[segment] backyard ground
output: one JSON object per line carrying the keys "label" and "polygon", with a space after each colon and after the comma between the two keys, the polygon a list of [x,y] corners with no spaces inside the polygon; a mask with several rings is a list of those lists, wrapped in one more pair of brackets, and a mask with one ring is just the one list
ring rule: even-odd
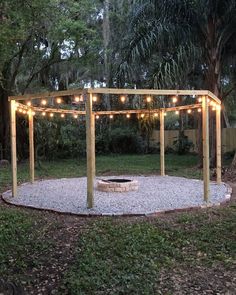
{"label": "backyard ground", "polygon": [[[235,258],[236,246],[236,185],[232,184],[234,191],[231,203],[219,208],[199,210],[190,212],[161,215],[155,218],[81,218],[74,216],[56,214],[27,209],[14,208],[2,202],[0,204],[0,278],[6,282],[12,282],[16,285],[4,284],[5,289],[14,287],[20,295],[18,286],[22,286],[26,294],[125,294],[235,294],[236,284],[236,262]],[[132,174],[158,174],[159,159],[157,155],[138,156],[97,157],[97,170],[99,175],[110,175],[127,173]],[[40,178],[53,178],[81,176],[85,175],[85,159],[45,162],[37,168],[36,176]],[[185,156],[167,155],[167,173],[173,175],[197,178],[201,176],[201,171],[197,169],[198,158],[194,156]],[[10,167],[0,169],[0,193],[10,186]],[[19,164],[18,175],[21,182],[28,180],[27,163]]]}

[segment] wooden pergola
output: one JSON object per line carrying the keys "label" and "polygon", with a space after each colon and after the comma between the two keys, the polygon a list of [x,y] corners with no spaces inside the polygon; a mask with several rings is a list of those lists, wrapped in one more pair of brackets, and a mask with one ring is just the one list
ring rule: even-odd
{"label": "wooden pergola", "polygon": [[[16,139],[16,111],[27,114],[29,123],[29,157],[30,179],[33,184],[35,178],[34,173],[34,114],[39,112],[43,114],[50,113],[50,114],[59,113],[63,116],[66,114],[70,114],[76,117],[81,116],[86,116],[86,133],[87,155],[87,208],[94,208],[94,191],[95,169],[95,117],[101,115],[132,114],[159,114],[160,122],[160,165],[161,175],[165,176],[165,116],[166,112],[197,109],[202,112],[202,133],[203,155],[203,166],[204,200],[208,203],[210,195],[210,175],[209,152],[209,107],[212,106],[216,112],[216,135],[217,165],[216,169],[217,173],[217,183],[221,184],[221,102],[214,94],[209,91],[201,90],[162,90],[140,89],[126,89],[92,88],[83,90],[76,89],[74,90],[61,91],[13,96],[9,97],[9,101],[11,106],[11,140],[12,186],[12,196],[17,197],[17,162]],[[103,94],[108,95],[116,95],[125,97],[129,95],[158,96],[176,97],[181,96],[188,96],[197,97],[198,101],[194,104],[154,109],[139,109],[99,111],[95,111],[93,107],[94,101],[94,96]],[[58,108],[46,107],[46,103],[42,106],[33,106],[31,102],[37,99],[46,100],[65,96],[82,96],[86,103],[86,107],[84,111],[72,110]]]}

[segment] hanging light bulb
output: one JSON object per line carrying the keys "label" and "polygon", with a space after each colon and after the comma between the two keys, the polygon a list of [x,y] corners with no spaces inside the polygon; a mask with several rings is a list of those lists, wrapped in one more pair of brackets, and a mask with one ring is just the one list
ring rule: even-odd
{"label": "hanging light bulb", "polygon": [[147,103],[150,103],[152,100],[151,96],[148,96],[146,99]]}
{"label": "hanging light bulb", "polygon": [[97,96],[93,96],[92,100],[94,101],[92,102],[97,102]]}
{"label": "hanging light bulb", "polygon": [[22,113],[24,111],[21,109],[19,109],[19,112]]}
{"label": "hanging light bulb", "polygon": [[99,115],[96,115],[96,119],[98,120],[100,118]]}
{"label": "hanging light bulb", "polygon": [[201,113],[202,111],[202,109],[200,108],[198,108],[198,112]]}
{"label": "hanging light bulb", "polygon": [[158,117],[158,113],[154,113],[154,117]]}
{"label": "hanging light bulb", "polygon": [[45,106],[47,103],[47,102],[44,98],[42,101],[41,99],[41,104]]}
{"label": "hanging light bulb", "polygon": [[167,112],[164,112],[164,116],[167,116]]}
{"label": "hanging light bulb", "polygon": [[27,103],[27,106],[31,106],[31,102],[29,100]]}
{"label": "hanging light bulb", "polygon": [[146,115],[142,113],[141,116],[141,118],[144,118],[145,116]]}
{"label": "hanging light bulb", "polygon": [[35,111],[32,111],[32,116],[35,116],[36,112],[35,114]]}
{"label": "hanging light bulb", "polygon": [[26,110],[23,110],[23,114],[26,114],[27,113]]}
{"label": "hanging light bulb", "polygon": [[80,100],[80,96],[76,96],[74,97],[75,101],[75,102],[79,102]]}
{"label": "hanging light bulb", "polygon": [[214,111],[216,111],[216,106],[213,106],[212,109]]}
{"label": "hanging light bulb", "polygon": [[202,97],[199,97],[198,100],[199,103],[203,102],[202,101]]}
{"label": "hanging light bulb", "polygon": [[129,119],[130,118],[130,114],[128,114],[125,116]]}
{"label": "hanging light bulb", "polygon": [[55,115],[52,113],[50,113],[50,117],[53,117]]}
{"label": "hanging light bulb", "polygon": [[110,115],[109,118],[112,119],[115,117],[112,115]]}
{"label": "hanging light bulb", "polygon": [[62,103],[62,100],[59,96],[56,100],[56,101],[58,104]]}
{"label": "hanging light bulb", "polygon": [[173,104],[174,103],[177,103],[178,101],[177,97],[175,95],[172,99]]}
{"label": "hanging light bulb", "polygon": [[124,95],[120,97],[121,102],[124,103],[126,101],[126,97]]}
{"label": "hanging light bulb", "polygon": [[46,116],[46,112],[42,112],[42,116]]}
{"label": "hanging light bulb", "polygon": [[78,115],[76,114],[74,114],[74,118],[77,119],[78,117]]}
{"label": "hanging light bulb", "polygon": [[64,118],[65,116],[66,115],[62,113],[61,116],[61,118]]}
{"label": "hanging light bulb", "polygon": [[179,111],[177,109],[175,113],[177,115],[179,115]]}
{"label": "hanging light bulb", "polygon": [[190,114],[192,113],[192,110],[190,109],[188,109],[187,113]]}

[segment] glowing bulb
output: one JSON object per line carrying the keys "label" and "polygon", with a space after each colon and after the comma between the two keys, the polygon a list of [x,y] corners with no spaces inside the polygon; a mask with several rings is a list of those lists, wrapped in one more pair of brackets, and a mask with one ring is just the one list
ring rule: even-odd
{"label": "glowing bulb", "polygon": [[200,108],[198,108],[198,112],[201,113],[202,111],[202,109]]}
{"label": "glowing bulb", "polygon": [[112,115],[108,116],[111,118],[109,119],[113,119],[114,116]]}
{"label": "glowing bulb", "polygon": [[19,112],[22,113],[24,111],[21,109],[19,109]]}
{"label": "glowing bulb", "polygon": [[46,105],[47,103],[47,101],[45,99],[41,101],[42,106],[43,105]]}
{"label": "glowing bulb", "polygon": [[121,96],[120,99],[123,104],[126,100],[126,97],[125,96]]}
{"label": "glowing bulb", "polygon": [[149,95],[146,99],[148,104],[149,103],[153,100],[152,99]]}
{"label": "glowing bulb", "polygon": [[141,118],[144,118],[145,116],[145,114],[141,114]]}
{"label": "glowing bulb", "polygon": [[32,114],[34,117],[36,113],[33,111]]}
{"label": "glowing bulb", "polygon": [[164,116],[167,116],[167,112],[164,112]]}
{"label": "glowing bulb", "polygon": [[129,119],[130,118],[130,114],[128,114],[125,116]]}
{"label": "glowing bulb", "polygon": [[76,115],[75,113],[74,118],[77,119],[78,117],[77,113]]}
{"label": "glowing bulb", "polygon": [[216,111],[216,107],[214,105],[212,108],[213,111]]}
{"label": "glowing bulb", "polygon": [[94,101],[92,102],[97,102],[97,96],[93,96],[92,100]]}
{"label": "glowing bulb", "polygon": [[80,101],[80,97],[79,96],[75,96],[75,102],[79,102]]}
{"label": "glowing bulb", "polygon": [[46,112],[42,112],[42,116],[46,116]]}
{"label": "glowing bulb", "polygon": [[177,103],[178,100],[176,96],[172,98],[172,102],[175,103]]}
{"label": "glowing bulb", "polygon": [[23,110],[23,114],[26,114],[27,113],[26,110]]}
{"label": "glowing bulb", "polygon": [[31,102],[29,102],[31,101],[27,102],[27,106],[31,106]]}
{"label": "glowing bulb", "polygon": [[61,118],[64,118],[65,116],[66,115],[62,113],[61,116]]}
{"label": "glowing bulb", "polygon": [[154,113],[154,117],[158,117],[158,113]]}
{"label": "glowing bulb", "polygon": [[53,117],[55,115],[52,113],[50,113],[50,117]]}
{"label": "glowing bulb", "polygon": [[62,100],[59,96],[56,100],[56,101],[59,105],[62,101]]}
{"label": "glowing bulb", "polygon": [[177,115],[179,115],[179,111],[178,110],[174,113]]}
{"label": "glowing bulb", "polygon": [[202,97],[199,97],[198,100],[199,103],[203,102],[202,101]]}
{"label": "glowing bulb", "polygon": [[96,119],[98,120],[100,118],[99,115],[96,115]]}
{"label": "glowing bulb", "polygon": [[80,102],[83,102],[83,95],[81,95],[80,98]]}
{"label": "glowing bulb", "polygon": [[192,112],[192,110],[190,109],[186,112],[189,114],[193,113]]}

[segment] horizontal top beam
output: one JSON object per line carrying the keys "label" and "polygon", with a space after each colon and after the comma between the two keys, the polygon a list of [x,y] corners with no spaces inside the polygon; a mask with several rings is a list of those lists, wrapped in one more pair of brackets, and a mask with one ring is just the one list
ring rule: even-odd
{"label": "horizontal top beam", "polygon": [[145,95],[176,96],[180,95],[195,96],[193,95],[200,96],[208,96],[212,99],[218,104],[221,104],[221,102],[212,92],[205,90],[170,90],[148,89],[129,89],[107,88],[90,88],[88,89],[74,89],[62,91],[47,92],[45,93],[28,94],[19,96],[10,96],[8,100],[28,100],[46,98],[66,96],[73,95],[79,95],[88,93],[93,94],[107,94],[128,95]]}

